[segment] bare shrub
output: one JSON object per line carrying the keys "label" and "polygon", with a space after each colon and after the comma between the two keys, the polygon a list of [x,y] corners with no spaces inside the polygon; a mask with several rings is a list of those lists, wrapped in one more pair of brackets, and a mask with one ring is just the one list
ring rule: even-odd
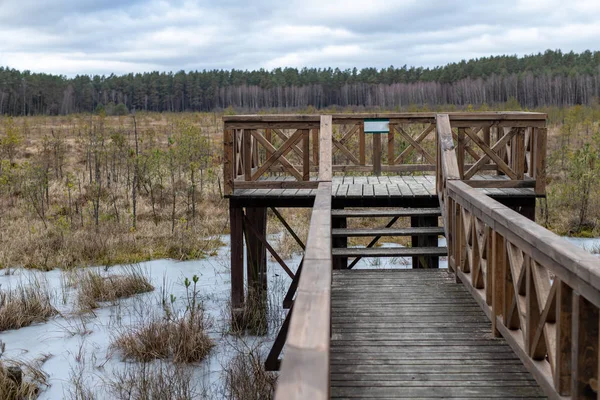
{"label": "bare shrub", "polygon": [[237,400],[266,400],[273,399],[277,376],[274,372],[266,371],[264,367],[264,358],[259,347],[253,347],[245,350],[236,350],[237,353],[231,360],[224,370],[225,380],[225,390],[228,399]]}
{"label": "bare shrub", "polygon": [[111,347],[120,351],[124,358],[146,362],[155,359],[164,359],[171,358],[176,363],[188,363],[200,361],[206,357],[214,346],[212,339],[208,336],[207,331],[210,324],[205,317],[202,305],[197,302],[198,291],[197,287],[198,277],[193,276],[193,288],[190,281],[186,278],[185,283],[187,291],[186,306],[184,313],[179,315],[173,312],[169,306],[165,305],[164,315],[156,316],[143,322],[137,326],[127,328],[112,342]]}
{"label": "bare shrub", "polygon": [[58,313],[56,309],[52,306],[50,294],[45,284],[41,284],[38,280],[27,285],[21,284],[15,288],[0,293],[0,331],[11,329],[18,329],[32,324],[38,322],[44,322]]}
{"label": "bare shrub", "polygon": [[154,288],[151,284],[149,278],[138,268],[131,267],[126,270],[124,274],[116,275],[104,276],[96,270],[90,270],[82,271],[77,284],[77,299],[79,307],[83,310],[91,310],[99,307],[99,302],[110,302],[118,299],[132,296],[136,294],[152,291]]}

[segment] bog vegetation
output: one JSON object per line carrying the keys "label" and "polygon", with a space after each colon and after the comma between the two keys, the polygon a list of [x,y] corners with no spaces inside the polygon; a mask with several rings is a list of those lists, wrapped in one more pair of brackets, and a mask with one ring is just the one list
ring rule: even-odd
{"label": "bog vegetation", "polygon": [[[109,117],[101,115],[72,115],[61,117],[0,117],[0,269],[21,266],[46,270],[93,264],[110,265],[158,258],[191,259],[210,254],[220,243],[215,235],[227,232],[227,204],[221,195],[222,186],[221,157],[222,150],[221,115],[214,113],[146,114]],[[548,201],[540,201],[539,222],[561,234],[599,235],[600,200],[594,195],[600,188],[600,104],[587,106],[549,107],[538,109],[549,114],[548,173]],[[521,109],[515,100],[498,106],[499,109]],[[437,108],[412,106],[411,111],[448,110],[441,106]],[[293,249],[285,240],[280,243],[283,252],[289,254]],[[468,106],[467,110],[489,110],[488,105],[479,107]]]}

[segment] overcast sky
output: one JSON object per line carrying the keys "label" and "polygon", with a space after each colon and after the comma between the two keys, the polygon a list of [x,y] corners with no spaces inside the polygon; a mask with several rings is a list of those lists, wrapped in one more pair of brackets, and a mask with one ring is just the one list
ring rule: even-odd
{"label": "overcast sky", "polygon": [[532,54],[549,48],[567,51],[599,50],[600,33],[600,0],[506,0],[498,1],[476,0],[365,0],[222,0],[218,1],[186,0],[163,1],[151,0],[0,0],[0,65],[18,69],[69,75],[190,70],[215,69],[250,69],[284,67],[380,67],[409,65],[434,66],[469,58],[500,54]]}

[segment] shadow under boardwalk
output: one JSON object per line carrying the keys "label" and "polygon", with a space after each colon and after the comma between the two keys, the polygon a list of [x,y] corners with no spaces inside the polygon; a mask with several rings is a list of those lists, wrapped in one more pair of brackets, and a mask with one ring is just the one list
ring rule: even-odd
{"label": "shadow under boardwalk", "polygon": [[454,283],[454,277],[445,270],[408,270],[366,270],[334,271],[332,293],[331,390],[331,398],[544,398],[543,392],[504,339],[492,337],[490,322],[471,296],[461,284]]}

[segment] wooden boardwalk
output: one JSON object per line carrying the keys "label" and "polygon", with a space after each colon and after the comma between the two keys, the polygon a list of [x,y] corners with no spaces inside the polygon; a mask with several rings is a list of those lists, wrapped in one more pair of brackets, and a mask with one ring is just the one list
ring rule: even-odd
{"label": "wooden boardwalk", "polygon": [[463,286],[455,284],[454,277],[446,270],[368,270],[334,271],[332,285],[331,398],[541,398],[545,396],[531,375],[503,338],[493,338],[490,332],[489,321],[477,303]]}
{"label": "wooden boardwalk", "polygon": [[[418,113],[224,116],[223,195],[229,199],[231,246],[231,317],[238,326],[253,328],[255,305],[268,304],[267,251],[277,262],[281,272],[292,278],[282,306],[289,310],[265,361],[265,369],[279,372],[275,396],[277,400],[325,400],[329,398],[508,398],[597,399],[600,379],[600,260],[535,223],[536,198],[546,196],[546,114],[522,112],[448,113]],[[281,224],[305,253],[295,268],[269,242],[268,220]],[[363,257],[411,257],[411,270],[352,270]],[[306,239],[297,233],[278,208],[312,207]],[[380,238],[404,236],[405,247],[379,247]],[[444,257],[449,270],[438,270],[440,257]]]}

